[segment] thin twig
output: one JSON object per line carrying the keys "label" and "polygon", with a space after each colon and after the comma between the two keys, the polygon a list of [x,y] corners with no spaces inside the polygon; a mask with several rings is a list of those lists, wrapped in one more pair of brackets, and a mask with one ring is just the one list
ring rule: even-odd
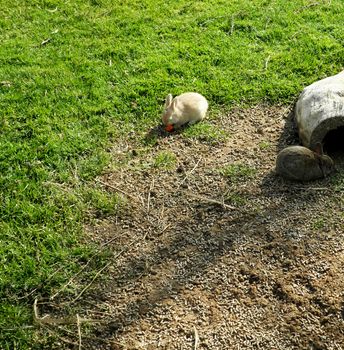
{"label": "thin twig", "polygon": [[75,316],[71,316],[60,318],[53,317],[48,314],[47,314],[42,317],[39,316],[38,308],[37,303],[38,305],[38,300],[39,299],[35,298],[33,306],[34,318],[35,321],[41,325],[55,325],[53,326],[60,325],[75,324],[76,321],[80,323],[83,322],[98,323],[101,321],[97,320],[90,319],[84,318],[80,318],[78,314],[75,318]]}
{"label": "thin twig", "polygon": [[33,304],[34,318],[35,320],[39,322],[40,321],[44,318],[40,318],[39,315],[37,305],[38,300],[36,297]]}
{"label": "thin twig", "polygon": [[141,201],[139,199],[132,195],[119,188],[115,186],[98,179],[96,179],[97,182],[103,185],[119,192],[135,201],[141,204]]}
{"label": "thin twig", "polygon": [[[47,327],[48,331],[52,333],[58,337],[58,338],[67,343],[70,344],[74,345],[75,347],[79,345],[75,342],[70,341],[70,340],[60,336],[56,329],[65,333],[72,337],[74,336],[74,332],[71,331],[61,326],[57,326],[53,328]],[[83,339],[87,339],[92,341],[96,341],[95,340],[99,342],[113,344],[120,345],[122,344],[114,340],[110,340],[99,337],[93,336],[89,336],[85,335],[84,334]]]}
{"label": "thin twig", "polygon": [[324,187],[299,187],[299,189],[307,190],[322,191],[328,191],[331,189]]}
{"label": "thin twig", "polygon": [[193,326],[194,332],[194,350],[197,350],[199,343],[199,335],[197,330],[195,326]]}
{"label": "thin twig", "polygon": [[[100,269],[92,279],[82,290],[72,301],[72,303],[76,302],[85,292],[86,290],[90,288],[90,287],[93,283],[99,276],[102,272],[108,268],[112,263],[113,265],[113,261],[109,261],[105,266]],[[145,234],[142,238],[140,237],[136,239],[131,242],[124,248],[115,256],[114,257],[115,260],[121,255],[129,249],[129,247],[130,247],[136,243],[141,240],[144,240],[147,234]]]}
{"label": "thin twig", "polygon": [[155,181],[153,177],[148,193],[147,200],[147,214],[148,214],[150,210],[150,206],[151,192],[153,190]]}
{"label": "thin twig", "polygon": [[39,316],[38,308],[37,306],[38,300],[36,297],[33,304],[34,318],[34,320],[38,323],[42,325],[43,324],[64,324],[75,323],[73,322],[74,321],[70,322],[70,318],[66,319],[61,319],[57,320],[53,319],[50,315],[47,314],[42,317]]}
{"label": "thin twig", "polygon": [[74,337],[74,332],[72,332],[68,330],[61,326],[55,325],[57,326],[51,327],[46,327],[46,328],[48,331],[49,332],[58,338],[58,339],[67,344],[73,345],[75,347],[79,345],[77,343],[70,340],[65,337],[60,335],[56,330],[59,330],[69,335]]}
{"label": "thin twig", "polygon": [[18,298],[18,300],[25,299],[36,292],[36,291],[44,285],[42,284],[46,285],[48,281],[49,281],[59,272],[65,267],[61,266],[59,268],[50,275],[49,276],[48,278],[44,280],[45,281],[31,291],[23,296]]}
{"label": "thin twig", "polygon": [[167,224],[158,234],[159,236],[167,230],[171,225],[172,224]]}
{"label": "thin twig", "polygon": [[195,170],[198,166],[202,158],[199,158],[199,159],[196,164],[191,170],[191,171],[188,172],[180,183],[177,188],[177,190],[182,186],[187,179]]}
{"label": "thin twig", "polygon": [[[99,270],[89,284],[85,286],[82,290],[77,296],[77,297],[73,299],[72,303],[76,302],[84,293],[93,283],[103,271],[107,269],[113,262],[112,261],[108,263],[105,266]],[[123,252],[123,251],[124,250],[120,251]]]}
{"label": "thin twig", "polygon": [[77,321],[77,326],[78,332],[79,344],[78,342],[79,346],[79,350],[81,350],[82,346],[81,328],[80,319],[79,315],[78,314],[76,315]]}
{"label": "thin twig", "polygon": [[93,259],[95,257],[99,255],[99,254],[103,249],[106,246],[118,238],[118,236],[116,236],[114,237],[103,244],[97,249],[96,253],[93,254],[82,268],[74,275],[68,280],[68,282],[63,285],[54,295],[50,297],[50,300],[52,300],[59,294],[68,286],[72,283],[75,278],[82,272],[83,272]]}
{"label": "thin twig", "polygon": [[195,195],[189,192],[186,193],[186,194],[191,197],[207,202],[220,205],[221,206],[224,208],[233,210],[237,210],[237,208],[226,204],[223,202],[210,198],[197,195]]}

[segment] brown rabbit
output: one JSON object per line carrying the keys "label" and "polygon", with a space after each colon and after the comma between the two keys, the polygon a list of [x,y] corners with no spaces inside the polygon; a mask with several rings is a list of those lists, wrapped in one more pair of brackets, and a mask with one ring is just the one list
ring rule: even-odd
{"label": "brown rabbit", "polygon": [[276,164],[276,172],[284,178],[297,181],[309,181],[325,177],[334,171],[334,161],[328,156],[323,154],[322,144],[318,143],[314,151],[302,146],[291,146],[284,149],[277,155]]}
{"label": "brown rabbit", "polygon": [[195,123],[201,120],[205,117],[208,107],[208,103],[205,97],[198,93],[192,92],[187,92],[173,98],[171,94],[167,95],[165,103],[165,108],[162,117],[162,121],[165,126],[167,131],[171,131],[175,128],[178,128],[184,124],[188,123],[191,124]]}

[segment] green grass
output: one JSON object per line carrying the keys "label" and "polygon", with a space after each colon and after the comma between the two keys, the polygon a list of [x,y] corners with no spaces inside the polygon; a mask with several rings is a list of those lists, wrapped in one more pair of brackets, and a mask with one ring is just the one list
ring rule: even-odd
{"label": "green grass", "polygon": [[176,155],[172,152],[167,151],[163,151],[156,155],[153,162],[153,167],[157,168],[168,169],[172,169],[176,166],[177,160]]}
{"label": "green grass", "polygon": [[228,135],[222,130],[221,130],[210,124],[205,121],[203,121],[203,122],[188,126],[187,128],[183,130],[183,135],[189,138],[194,139],[198,139],[204,141],[206,141],[212,143],[216,143],[216,142],[225,140],[229,135]]}
{"label": "green grass", "polygon": [[242,206],[246,204],[248,200],[244,195],[237,193],[229,193],[225,195],[225,199],[226,203],[238,206]]}
{"label": "green grass", "polygon": [[272,145],[269,141],[263,141],[259,143],[259,147],[261,150],[265,150],[270,148]]}
{"label": "green grass", "polygon": [[220,173],[224,176],[229,180],[234,183],[240,182],[242,180],[246,180],[253,177],[256,173],[256,169],[245,164],[235,163],[231,164],[229,164],[226,166],[220,169]]}
{"label": "green grass", "polygon": [[325,229],[328,224],[326,218],[321,217],[319,218],[318,218],[314,221],[312,225],[315,230],[321,230]]}
{"label": "green grass", "polygon": [[[311,1],[265,1],[261,0],[221,1],[176,1],[172,4],[157,0],[124,1],[96,0],[85,1],[37,0],[26,1],[2,0],[0,8],[0,201],[0,300],[0,329],[17,329],[0,332],[0,349],[32,349],[49,340],[36,338],[36,328],[23,328],[32,324],[32,304],[34,296],[48,296],[76,272],[95,248],[83,243],[83,224],[94,215],[114,215],[122,206],[119,197],[94,186],[92,181],[111,160],[106,148],[127,131],[147,130],[158,122],[166,93],[178,94],[187,91],[197,91],[209,98],[211,114],[238,104],[248,105],[262,101],[290,103],[305,85],[338,71],[344,67],[342,19],[344,8],[342,0],[323,1],[307,7]],[[208,132],[205,126],[196,126],[184,137],[193,137],[193,133]]]}
{"label": "green grass", "polygon": [[333,187],[336,192],[342,192],[344,189],[344,175],[342,171],[342,168],[340,168],[332,175],[330,179],[330,183]]}

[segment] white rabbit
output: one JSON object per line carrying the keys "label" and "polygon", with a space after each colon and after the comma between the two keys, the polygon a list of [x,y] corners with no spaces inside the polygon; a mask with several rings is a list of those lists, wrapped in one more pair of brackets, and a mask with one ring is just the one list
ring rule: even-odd
{"label": "white rabbit", "polygon": [[205,117],[208,107],[208,103],[205,97],[200,94],[193,92],[187,92],[173,98],[172,94],[167,95],[165,103],[164,111],[162,117],[162,121],[165,126],[167,131],[171,131],[175,128],[178,128],[186,123],[193,124],[201,120]]}
{"label": "white rabbit", "polygon": [[278,155],[276,161],[276,172],[283,177],[289,179],[299,181],[309,181],[325,177],[334,171],[334,161],[328,156],[323,154],[322,146],[319,142],[316,146],[316,150],[314,151],[302,146],[290,146],[282,150]]}

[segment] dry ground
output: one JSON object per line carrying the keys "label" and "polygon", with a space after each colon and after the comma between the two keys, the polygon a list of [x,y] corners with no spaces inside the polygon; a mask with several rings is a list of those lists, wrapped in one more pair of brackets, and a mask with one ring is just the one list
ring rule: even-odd
{"label": "dry ground", "polygon": [[[285,181],[274,174],[275,154],[287,144],[298,143],[288,108],[258,106],[250,109],[234,109],[223,117],[208,121],[214,128],[225,131],[226,137],[220,140],[190,139],[179,133],[166,135],[158,129],[150,131],[149,136],[158,135],[156,145],[148,150],[141,150],[133,135],[115,145],[113,151],[115,159],[122,162],[120,169],[107,172],[99,180],[106,190],[119,193],[129,201],[127,211],[111,219],[98,220],[96,224],[88,227],[89,238],[100,243],[108,242],[107,246],[114,252],[102,274],[106,278],[90,287],[78,301],[85,317],[99,319],[101,323],[93,325],[87,337],[81,334],[83,347],[87,349],[137,350],[142,349],[272,349],[344,349],[344,218],[343,211],[344,203],[338,176],[305,184]],[[157,156],[163,152],[175,155],[176,163],[169,169],[157,163]],[[220,169],[232,169],[232,173],[226,174]],[[344,166],[337,159],[338,169]]]}

